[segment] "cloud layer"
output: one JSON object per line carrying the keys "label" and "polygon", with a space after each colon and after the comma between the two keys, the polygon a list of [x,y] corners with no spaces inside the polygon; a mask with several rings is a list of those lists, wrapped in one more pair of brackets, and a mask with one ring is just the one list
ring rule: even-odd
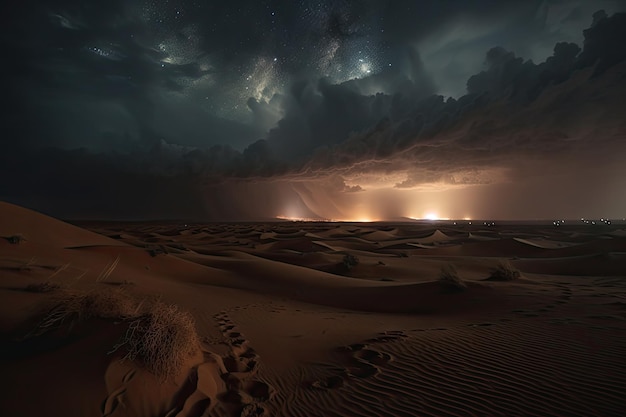
{"label": "cloud layer", "polygon": [[[568,8],[558,1],[522,6],[517,2],[494,2],[488,13],[481,13],[487,2],[468,2],[461,8],[449,9],[446,2],[424,3],[426,9],[409,13],[415,2],[337,2],[324,8],[287,6],[274,9],[259,1],[237,10],[226,4],[195,11],[182,1],[174,6],[118,2],[104,8],[69,2],[16,10],[15,16],[28,24],[8,24],[1,39],[12,64],[1,68],[10,110],[2,115],[1,198],[67,217],[161,218],[166,217],[229,220],[269,218],[277,216],[336,219],[420,217],[434,200],[449,216],[518,217],[547,216],[569,209],[572,216],[594,208],[617,215],[626,209],[626,200],[611,194],[623,186],[621,165],[614,156],[624,152],[624,75],[626,14],[598,12],[590,16],[583,3]],[[460,57],[490,42],[494,43],[466,59],[469,67],[477,66],[483,70],[466,74],[465,93],[454,98],[438,94],[455,91],[459,72],[442,59],[445,50]],[[504,23],[517,20],[539,24],[534,33],[551,33],[567,40],[552,44],[550,55],[537,38],[506,32]],[[578,45],[569,30],[585,20],[590,23]],[[242,13],[263,17],[256,26],[241,26]],[[483,32],[468,29],[468,22],[490,23]],[[533,195],[546,198],[539,209],[526,200]],[[546,58],[536,63],[516,51]],[[508,199],[491,205],[483,202],[495,197]],[[502,47],[493,35],[506,33]],[[618,10],[620,2],[605,2]],[[286,40],[297,31],[298,41]],[[580,198],[581,183],[588,187]]]}

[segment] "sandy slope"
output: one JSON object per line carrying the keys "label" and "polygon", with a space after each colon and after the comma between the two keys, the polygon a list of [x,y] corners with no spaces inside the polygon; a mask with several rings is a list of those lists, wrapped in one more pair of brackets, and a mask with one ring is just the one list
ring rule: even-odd
{"label": "sandy slope", "polygon": [[[16,206],[0,203],[0,324],[0,414],[15,416],[224,416],[242,415],[293,416],[539,416],[618,416],[626,407],[626,257],[626,239],[623,227],[589,227],[503,226],[486,229],[476,226],[412,224],[311,224],[307,223],[182,225],[172,224],[92,224],[79,228]],[[121,361],[122,351],[110,352],[129,327],[128,320],[94,318],[35,337],[23,338],[37,326],[49,306],[69,291],[105,293],[116,289],[142,305],[157,297],[192,314],[201,343],[198,353],[188,358],[176,377],[165,380],[154,377],[140,362]],[[500,259],[507,259],[522,272],[522,278],[509,282],[484,281]],[[450,291],[437,282],[441,266],[452,263],[468,286],[465,291]],[[60,286],[49,292],[26,292],[26,286],[44,282]],[[359,263],[347,263],[345,255],[357,255]],[[11,244],[17,233],[25,239]]]}

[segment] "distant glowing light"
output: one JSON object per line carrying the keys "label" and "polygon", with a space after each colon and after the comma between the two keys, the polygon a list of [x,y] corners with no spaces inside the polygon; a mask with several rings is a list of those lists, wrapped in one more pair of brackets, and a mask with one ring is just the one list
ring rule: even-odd
{"label": "distant glowing light", "polygon": [[360,218],[338,219],[316,218],[298,217],[283,215],[276,215],[275,219],[284,221],[299,222],[333,222],[356,223],[368,223],[380,221],[380,220],[369,218],[364,217]]}
{"label": "distant glowing light", "polygon": [[282,215],[275,216],[275,218],[279,220],[298,222],[312,222],[329,221],[326,219],[311,218],[301,217],[294,217]]}
{"label": "distant glowing light", "polygon": [[440,217],[435,213],[431,212],[427,213],[421,217],[414,216],[410,216],[408,217],[414,220],[422,220],[437,221],[450,220],[450,218],[448,217]]}
{"label": "distant glowing light", "polygon": [[332,222],[336,222],[353,223],[368,223],[380,221],[380,220],[365,217],[361,217],[359,218],[348,218],[332,219],[328,221]]}

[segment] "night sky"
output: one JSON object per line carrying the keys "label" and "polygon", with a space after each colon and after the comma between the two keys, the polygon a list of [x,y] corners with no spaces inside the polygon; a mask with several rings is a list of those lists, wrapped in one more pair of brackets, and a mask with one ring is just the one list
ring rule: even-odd
{"label": "night sky", "polygon": [[0,118],[0,199],[69,219],[185,219],[221,221],[291,218],[350,220],[392,220],[404,218],[543,219],[593,217],[626,218],[626,1],[357,0],[281,1],[120,0],[26,1],[3,7],[1,79],[4,105]]}

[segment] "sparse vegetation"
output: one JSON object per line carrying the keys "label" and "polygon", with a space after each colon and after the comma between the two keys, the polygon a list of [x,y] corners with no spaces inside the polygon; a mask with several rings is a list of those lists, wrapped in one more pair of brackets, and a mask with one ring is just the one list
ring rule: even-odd
{"label": "sparse vegetation", "polygon": [[46,293],[55,291],[62,288],[60,284],[49,281],[38,283],[29,284],[25,287],[25,291],[29,292],[40,293]]}
{"label": "sparse vegetation", "polygon": [[463,291],[467,289],[467,285],[459,276],[456,269],[453,264],[447,264],[443,265],[441,269],[438,281],[444,290],[452,292],[458,292]]}
{"label": "sparse vegetation", "polygon": [[491,270],[488,280],[495,281],[510,281],[518,279],[521,277],[520,271],[514,267],[507,261],[502,261],[497,264],[495,268]]}
{"label": "sparse vegetation", "polygon": [[11,244],[19,244],[24,242],[25,240],[24,236],[20,234],[16,234],[11,236],[6,237],[6,240]]}
{"label": "sparse vegetation", "polygon": [[122,339],[113,347],[110,353],[119,351],[123,353],[123,359],[138,361],[148,370],[164,380],[176,375],[183,367],[185,363],[199,353],[199,340],[192,315],[173,305],[169,305],[161,301],[139,302],[120,288],[113,289],[100,289],[88,292],[64,291],[55,298],[53,305],[37,327],[29,336],[36,336],[59,328],[64,324],[72,325],[92,318],[111,319],[129,324]]}
{"label": "sparse vegetation", "polygon": [[168,254],[169,252],[168,248],[167,247],[163,245],[158,245],[160,246],[147,247],[148,252],[150,256],[155,257],[161,254]]}
{"label": "sparse vegetation", "polygon": [[100,289],[87,292],[72,290],[66,290],[58,294],[53,301],[53,305],[35,330],[34,335],[42,334],[49,330],[57,329],[64,323],[74,324],[92,318],[117,319],[127,319],[136,317],[141,306],[134,301],[128,294],[118,289]]}
{"label": "sparse vegetation", "polygon": [[189,249],[184,245],[180,243],[176,243],[172,242],[173,243],[168,243],[165,247],[166,250],[171,248],[171,249],[183,251],[189,251]]}
{"label": "sparse vegetation", "polygon": [[346,254],[343,258],[342,263],[345,268],[345,269],[349,271],[351,269],[355,266],[359,264],[360,261],[359,258],[354,255],[350,254]]}
{"label": "sparse vegetation", "polygon": [[184,366],[187,361],[199,352],[199,340],[196,330],[194,320],[190,313],[181,310],[176,306],[157,301],[151,305],[145,313],[131,321],[123,339],[114,347],[113,351],[122,350],[126,352],[123,358],[132,361],[138,360],[151,372],[164,379],[175,376]]}

